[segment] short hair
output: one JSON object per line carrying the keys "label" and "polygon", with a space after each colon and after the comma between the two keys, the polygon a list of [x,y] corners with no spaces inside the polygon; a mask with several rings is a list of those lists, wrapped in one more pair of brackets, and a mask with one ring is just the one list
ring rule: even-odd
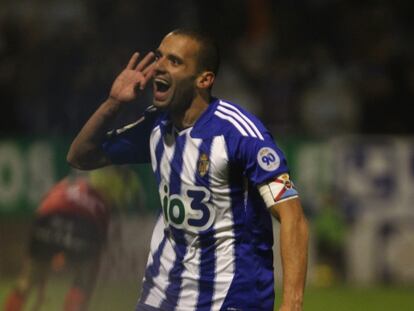
{"label": "short hair", "polygon": [[171,34],[178,35],[186,36],[194,40],[200,44],[200,50],[198,56],[198,65],[200,71],[205,70],[212,71],[216,75],[218,74],[220,63],[220,55],[218,46],[214,39],[209,35],[203,32],[191,29],[178,28],[172,31]]}

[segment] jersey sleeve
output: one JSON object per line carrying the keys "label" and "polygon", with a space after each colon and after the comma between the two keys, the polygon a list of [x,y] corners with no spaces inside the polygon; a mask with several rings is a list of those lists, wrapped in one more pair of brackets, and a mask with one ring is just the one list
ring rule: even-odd
{"label": "jersey sleeve", "polygon": [[127,125],[122,128],[110,131],[107,136],[107,137],[102,146],[103,150],[110,159],[112,163],[117,164],[142,163],[150,162],[150,156],[149,145],[150,135],[158,116],[157,111],[149,108],[145,112],[142,117],[132,124]]}
{"label": "jersey sleeve", "polygon": [[289,170],[285,156],[281,149],[277,146],[269,132],[266,131],[262,133],[262,139],[248,136],[240,136],[237,140],[237,144],[235,154],[237,161],[241,166],[244,174],[252,184],[256,186],[262,183],[275,178],[284,173],[289,173]]}

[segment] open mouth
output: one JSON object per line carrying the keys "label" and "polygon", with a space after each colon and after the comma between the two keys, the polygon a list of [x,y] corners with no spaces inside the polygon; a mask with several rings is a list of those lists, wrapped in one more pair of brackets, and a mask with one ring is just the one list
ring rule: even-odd
{"label": "open mouth", "polygon": [[155,78],[157,79],[154,79],[154,98],[157,100],[164,100],[167,98],[168,92],[171,86],[170,82],[164,79],[159,78]]}
{"label": "open mouth", "polygon": [[156,79],[155,82],[155,86],[156,84],[157,91],[164,92],[165,92],[170,88],[170,84],[166,80]]}

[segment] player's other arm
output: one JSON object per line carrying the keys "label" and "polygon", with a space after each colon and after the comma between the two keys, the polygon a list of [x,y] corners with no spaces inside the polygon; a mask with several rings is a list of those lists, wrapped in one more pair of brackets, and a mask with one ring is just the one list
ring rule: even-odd
{"label": "player's other arm", "polygon": [[308,242],[308,226],[299,198],[295,197],[278,203],[270,207],[271,212],[280,222],[280,243],[283,277],[282,300],[280,311],[301,311],[302,307],[307,268]]}
{"label": "player's other arm", "polygon": [[280,243],[283,277],[282,300],[280,311],[302,311],[303,297],[306,277],[307,267],[308,235],[308,227],[299,198],[298,193],[291,180],[288,173],[284,173],[275,178],[258,186],[259,191],[263,198],[272,215],[278,219],[280,223]]}
{"label": "player's other arm", "polygon": [[108,99],[103,103],[100,106],[85,124],[71,144],[67,157],[69,164],[76,168],[85,170],[99,168],[111,164],[110,160],[102,150],[102,144],[106,137],[107,132],[121,110],[124,104],[132,101],[137,98],[139,91],[144,89],[147,83],[152,76],[155,64],[153,61],[154,55],[151,51],[137,64],[139,53],[134,53],[125,69],[119,75],[115,80],[112,86]]}

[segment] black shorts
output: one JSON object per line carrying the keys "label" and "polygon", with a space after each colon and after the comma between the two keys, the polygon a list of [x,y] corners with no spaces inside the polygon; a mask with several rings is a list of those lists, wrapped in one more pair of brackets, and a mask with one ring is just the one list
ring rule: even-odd
{"label": "black shorts", "polygon": [[30,254],[35,259],[48,260],[54,255],[59,252],[64,252],[66,257],[70,260],[82,260],[87,259],[99,253],[105,241],[105,237],[98,229],[95,223],[89,219],[75,215],[59,214],[38,217],[35,221],[32,230],[30,245]]}

